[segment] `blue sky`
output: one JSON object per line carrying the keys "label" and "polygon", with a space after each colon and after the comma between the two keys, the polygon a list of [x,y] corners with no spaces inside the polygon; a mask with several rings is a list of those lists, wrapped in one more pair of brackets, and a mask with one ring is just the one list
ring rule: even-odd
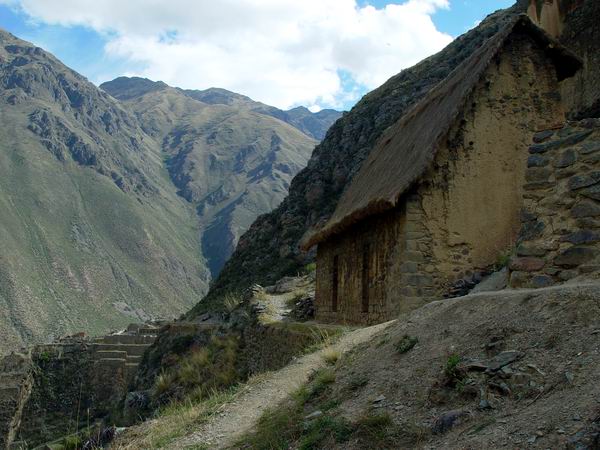
{"label": "blue sky", "polygon": [[[408,7],[405,1],[361,0],[352,8],[353,0],[320,0],[329,4],[329,9],[308,0],[300,7],[292,3],[284,10],[286,0],[280,0],[276,6],[261,10],[247,4],[247,0],[222,0],[230,9],[220,10],[211,4],[186,0],[171,0],[168,11],[156,1],[148,1],[147,16],[132,4],[145,0],[126,0],[133,5],[131,12],[119,2],[120,8],[112,8],[110,0],[0,0],[0,27],[53,53],[66,64],[97,84],[121,75],[139,75],[187,88],[224,87],[283,108],[302,104],[313,108],[330,107],[349,109],[362,95],[380,84],[393,74],[442,48],[453,38],[465,32],[491,12],[512,5],[513,0],[410,0],[413,4]],[[77,13],[72,12],[73,1],[81,8]],[[219,25],[220,17],[228,18]],[[212,15],[217,19],[207,20]]]}

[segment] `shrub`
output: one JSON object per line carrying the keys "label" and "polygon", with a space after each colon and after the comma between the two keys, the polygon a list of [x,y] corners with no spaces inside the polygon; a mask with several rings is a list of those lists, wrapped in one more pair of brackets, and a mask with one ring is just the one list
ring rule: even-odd
{"label": "shrub", "polygon": [[401,354],[403,354],[411,350],[418,342],[418,338],[416,337],[411,336],[407,335],[404,335],[395,345],[396,351]]}

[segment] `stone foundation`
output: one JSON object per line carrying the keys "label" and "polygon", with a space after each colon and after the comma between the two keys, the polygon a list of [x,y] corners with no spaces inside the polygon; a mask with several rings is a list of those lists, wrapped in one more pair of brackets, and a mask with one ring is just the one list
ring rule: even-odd
{"label": "stone foundation", "polygon": [[124,395],[136,371],[144,351],[154,342],[156,329],[142,327],[124,334],[115,334],[92,340],[80,337],[66,339],[55,343],[35,346],[26,354],[11,354],[0,360],[0,448],[30,448],[74,432],[99,418],[106,416]]}
{"label": "stone foundation", "polygon": [[569,123],[562,129],[542,131],[534,136],[534,144],[530,145],[524,197],[524,208],[521,215],[522,226],[520,231],[515,255],[510,262],[510,287],[543,287],[570,280],[581,275],[589,276],[600,272],[600,119],[587,119],[582,121]]}

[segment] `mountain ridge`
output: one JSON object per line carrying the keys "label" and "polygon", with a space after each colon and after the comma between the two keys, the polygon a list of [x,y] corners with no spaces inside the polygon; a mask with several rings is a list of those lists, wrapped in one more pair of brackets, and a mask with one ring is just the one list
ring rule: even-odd
{"label": "mountain ridge", "polygon": [[[277,118],[250,109],[203,103],[159,81],[129,86],[128,99],[119,101],[42,49],[0,29],[0,116],[4,125],[0,130],[0,204],[5,212],[0,223],[0,335],[8,347],[44,341],[81,330],[95,335],[134,321],[160,316],[169,318],[186,311],[206,292],[212,272],[216,274],[248,225],[257,216],[277,206],[286,191],[292,176],[305,165],[317,141]],[[130,104],[143,96],[142,109],[155,101],[153,113],[136,111]]]}
{"label": "mountain ridge", "polygon": [[[244,96],[219,89],[219,95],[227,95],[231,102],[212,100],[208,103],[201,100],[206,91],[188,91],[145,79],[121,77],[100,87],[120,99],[135,113],[147,132],[160,143],[168,171],[180,195],[196,207],[200,225],[202,247],[212,274],[216,275],[233,250],[239,237],[257,215],[268,212],[277,206],[287,191],[292,176],[304,166],[317,142],[292,125],[273,116],[257,110],[262,105]],[[208,90],[209,97],[216,90]]]}
{"label": "mountain ridge", "polygon": [[[244,107],[256,112],[276,118],[293,126],[314,139],[320,140],[324,138],[327,130],[343,113],[332,109],[323,109],[315,113],[303,106],[298,106],[288,110],[284,110],[252,100],[250,97],[221,88],[212,87],[204,90],[174,88],[189,97],[206,104],[215,105],[219,104],[233,106]],[[113,80],[102,83],[99,87],[114,97],[120,100],[131,100],[147,93],[163,90],[171,86],[161,81],[154,81],[141,77],[130,77],[122,76]]]}

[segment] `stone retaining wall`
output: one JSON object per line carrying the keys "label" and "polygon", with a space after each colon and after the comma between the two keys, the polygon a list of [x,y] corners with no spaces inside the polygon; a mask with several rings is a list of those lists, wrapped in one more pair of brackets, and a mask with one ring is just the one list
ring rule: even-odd
{"label": "stone retaining wall", "polygon": [[83,338],[71,339],[55,343],[35,346],[23,355],[12,354],[0,359],[0,449],[12,446],[16,448],[30,448],[72,433],[106,415],[119,403],[135,373],[145,349],[150,346],[155,337],[149,334],[149,329],[143,329],[140,333],[116,334],[93,340]]}
{"label": "stone retaining wall", "polygon": [[289,364],[292,359],[302,354],[305,349],[316,342],[319,337],[318,328],[300,324],[289,325],[283,324],[273,325],[259,325],[247,328],[242,334],[242,347],[240,351],[240,365],[247,374],[254,374],[279,369]]}
{"label": "stone retaining wall", "polygon": [[582,121],[568,123],[563,129],[542,131],[534,136],[534,144],[530,146],[524,198],[524,207],[521,218],[522,224],[515,256],[510,261],[510,287],[543,287],[566,281],[582,275],[598,274],[600,270],[600,119],[587,119]]}

